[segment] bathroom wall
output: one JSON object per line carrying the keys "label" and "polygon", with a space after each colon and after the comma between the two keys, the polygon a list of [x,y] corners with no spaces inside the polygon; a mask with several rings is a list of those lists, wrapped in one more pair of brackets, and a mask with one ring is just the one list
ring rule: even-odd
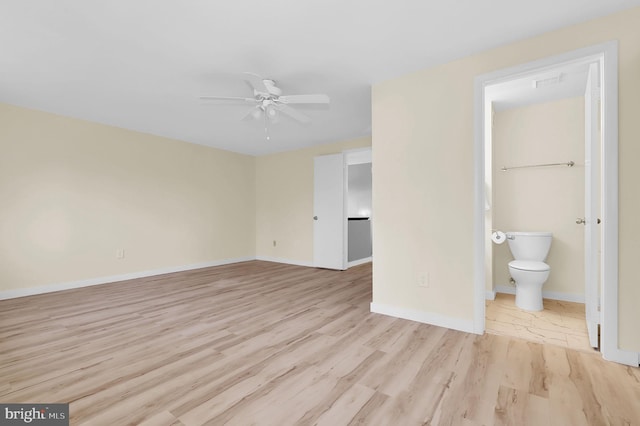
{"label": "bathroom wall", "polygon": [[[582,299],[584,295],[584,226],[575,224],[576,218],[584,216],[584,97],[578,97],[496,112],[494,116],[493,139],[493,228],[505,231],[552,231],[553,241],[547,261],[551,268],[550,277],[543,289],[546,293],[545,297],[553,297],[553,293],[560,293],[559,298]],[[513,259],[507,244],[493,245],[493,272],[494,286],[509,285],[508,262]],[[500,167],[565,162],[571,160],[577,164],[572,168],[564,166],[520,169],[501,172]]]}

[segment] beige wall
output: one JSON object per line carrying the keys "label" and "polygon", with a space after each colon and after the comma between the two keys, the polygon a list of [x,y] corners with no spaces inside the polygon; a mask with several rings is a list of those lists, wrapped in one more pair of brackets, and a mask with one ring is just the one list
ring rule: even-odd
{"label": "beige wall", "polygon": [[[314,156],[337,153],[350,149],[371,146],[371,138],[362,138],[332,144],[311,147],[304,149],[264,156],[256,158],[256,253],[259,258],[277,259],[302,264],[311,264],[313,260],[313,190]],[[272,246],[275,239],[276,247]]]}
{"label": "beige wall", "polygon": [[[473,132],[474,78],[478,75],[610,40],[619,39],[619,106],[620,188],[619,335],[621,348],[640,352],[640,335],[636,332],[640,319],[640,288],[635,270],[640,249],[640,199],[637,195],[637,183],[640,178],[639,158],[640,112],[640,24],[640,7],[583,24],[569,27],[375,85],[372,91],[374,186],[373,207],[376,218],[374,222],[374,271],[373,298],[376,303],[440,314],[454,319],[473,321],[473,263],[474,137]],[[425,270],[430,272],[430,288],[417,287],[416,274]]]}
{"label": "beige wall", "polygon": [[[549,231],[553,233],[553,240],[547,261],[552,269],[543,291],[565,293],[584,297],[584,227],[575,223],[575,218],[584,216],[584,96],[511,109],[495,113],[493,129],[493,223],[495,228],[505,231]],[[507,264],[513,259],[507,243],[500,245],[493,244],[493,277],[495,285],[508,285],[510,276]],[[575,167],[552,167],[519,169],[501,172],[500,167],[524,165],[567,162],[574,161]]]}
{"label": "beige wall", "polygon": [[[0,209],[0,291],[35,287],[241,258],[261,257],[308,264],[313,262],[313,157],[371,145],[371,138],[357,139],[256,158],[61,116],[0,104],[0,198]],[[125,259],[116,259],[117,249],[125,249]]]}
{"label": "beige wall", "polygon": [[[255,256],[255,158],[177,141],[12,106],[0,105],[0,290],[18,289],[228,259]],[[116,259],[116,249],[125,249],[125,259]]]}

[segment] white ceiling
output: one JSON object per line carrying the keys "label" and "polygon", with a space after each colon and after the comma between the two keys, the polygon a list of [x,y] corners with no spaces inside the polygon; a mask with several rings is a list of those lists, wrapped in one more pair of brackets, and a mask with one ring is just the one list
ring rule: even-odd
{"label": "white ceiling", "polygon": [[[537,34],[639,5],[640,0],[539,0],[535,1],[487,0],[480,2],[473,0],[432,1],[424,0],[331,0],[317,1],[283,0],[196,0],[116,0],[99,2],[83,0],[2,0],[0,4],[0,101],[252,155],[259,155],[369,135],[371,131],[370,87],[374,83]],[[313,118],[313,124],[305,126],[285,118],[271,127],[271,141],[265,141],[262,123],[239,121],[248,109],[243,105],[206,105],[197,98],[201,95],[252,96],[240,73],[250,71],[275,80],[285,94],[326,93],[332,98],[329,109],[301,105],[298,109]]]}
{"label": "white ceiling", "polygon": [[[557,67],[553,69],[529,76],[487,86],[486,91],[487,98],[491,101],[496,112],[528,105],[575,97],[584,96],[588,74],[589,64],[582,62]],[[536,81],[541,83],[537,88],[534,84]]]}

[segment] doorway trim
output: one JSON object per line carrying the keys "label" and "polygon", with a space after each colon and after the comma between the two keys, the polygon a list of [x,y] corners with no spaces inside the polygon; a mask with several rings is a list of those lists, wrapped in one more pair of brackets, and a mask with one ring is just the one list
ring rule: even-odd
{"label": "doorway trim", "polygon": [[600,62],[602,90],[603,115],[602,124],[602,193],[601,197],[602,213],[602,238],[601,242],[602,256],[600,276],[601,280],[601,353],[605,359],[629,365],[638,365],[638,353],[620,350],[618,346],[618,41],[611,41],[477,76],[474,81],[474,277],[474,333],[483,334],[485,330],[485,240],[488,236],[485,224],[485,86],[524,77],[573,62],[581,62],[589,59]]}

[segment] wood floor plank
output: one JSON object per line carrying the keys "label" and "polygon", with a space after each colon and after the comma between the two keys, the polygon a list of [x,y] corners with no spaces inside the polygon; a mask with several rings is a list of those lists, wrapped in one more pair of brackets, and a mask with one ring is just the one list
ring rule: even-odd
{"label": "wood floor plank", "polygon": [[543,349],[545,355],[546,367],[549,377],[549,397],[551,424],[559,426],[566,425],[573,425],[580,426],[589,424],[582,406],[583,402],[581,398],[575,383],[568,378],[571,371],[570,363],[564,348],[557,346],[546,345]]}
{"label": "wood floor plank", "polygon": [[[377,416],[376,413],[380,408],[389,398],[387,395],[374,391],[368,401],[361,407],[348,424],[349,426],[362,425],[367,425],[372,424]],[[344,423],[344,421],[339,422],[337,423]]]}
{"label": "wood floor plank", "polygon": [[184,426],[184,424],[174,417],[170,412],[166,411],[162,411],[140,422],[137,426]]}
{"label": "wood floor plank", "polygon": [[524,425],[548,425],[550,420],[549,416],[548,400],[522,390],[501,386],[498,395],[496,407],[495,425]]}
{"label": "wood floor plank", "polygon": [[508,348],[505,373],[502,384],[507,388],[512,388],[527,391],[531,388],[530,383],[533,377],[534,371],[530,368],[522,368],[523,365],[532,366],[532,355],[528,342],[517,339],[511,339]]}
{"label": "wood floor plank", "polygon": [[486,395],[496,395],[500,387],[501,378],[504,374],[508,342],[505,338],[495,335],[488,335],[486,339],[475,340],[474,345],[468,345],[465,357],[459,358],[460,367],[455,369],[449,388],[430,419],[433,424],[461,424],[467,422],[482,424],[494,424],[494,407],[482,402],[486,400]]}
{"label": "wood floor plank", "polygon": [[585,413],[587,419],[590,423],[597,424],[605,424],[609,423],[606,418],[606,408],[597,397],[596,390],[589,375],[588,368],[582,361],[577,352],[571,351],[567,351],[567,356],[571,369],[568,378],[573,382],[582,402],[582,408]]}
{"label": "wood floor plank", "polygon": [[[594,393],[595,397],[601,406],[603,415],[613,424],[633,424],[635,419],[640,418],[640,387],[634,386],[625,386],[630,367],[619,365],[602,368],[607,361],[586,359],[580,354],[581,361],[590,367],[587,368],[589,377],[594,389]],[[611,395],[621,394],[622,393],[629,395],[629,398],[637,402],[634,404],[627,404],[624,398],[615,398],[611,399]]]}
{"label": "wood floor plank", "polygon": [[68,402],[72,425],[151,425],[168,426],[217,425],[419,425],[423,424],[454,425],[530,424],[553,425],[640,424],[640,370],[607,362],[595,353],[497,335],[479,336],[371,313],[371,264],[362,265],[341,272],[257,261],[253,261],[0,301],[0,401],[5,402]]}
{"label": "wood floor plank", "polygon": [[376,392],[369,388],[356,383],[354,385],[340,393],[340,395],[328,409],[320,415],[316,422],[309,422],[319,426],[333,426],[337,424],[348,422],[351,423],[353,419],[356,415],[372,397]]}

